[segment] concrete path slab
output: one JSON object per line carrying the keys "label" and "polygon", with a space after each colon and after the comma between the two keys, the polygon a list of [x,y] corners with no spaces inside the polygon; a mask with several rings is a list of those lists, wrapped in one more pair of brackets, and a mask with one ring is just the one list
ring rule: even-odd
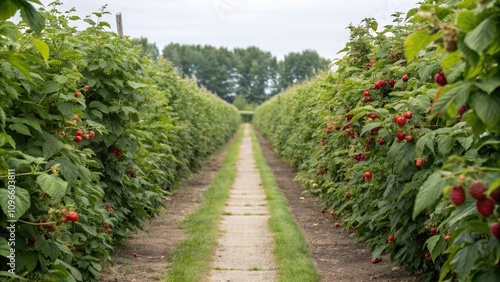
{"label": "concrete path slab", "polygon": [[221,233],[216,251],[212,260],[211,271],[207,280],[225,282],[258,282],[275,281],[277,277],[277,267],[272,250],[274,249],[272,235],[268,228],[269,211],[267,205],[266,197],[261,183],[260,176],[253,157],[252,146],[247,124],[245,128],[245,135],[243,140],[237,165],[237,175],[226,204],[225,212],[219,226]]}

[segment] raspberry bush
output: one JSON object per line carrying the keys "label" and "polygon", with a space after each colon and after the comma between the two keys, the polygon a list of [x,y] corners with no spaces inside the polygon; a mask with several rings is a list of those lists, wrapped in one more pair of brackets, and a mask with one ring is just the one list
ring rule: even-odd
{"label": "raspberry bush", "polygon": [[[300,170],[297,177],[310,192],[323,200],[323,208],[341,216],[342,225],[356,230],[359,239],[370,246],[374,260],[384,253],[411,272],[422,272],[426,281],[495,281],[500,279],[498,230],[499,212],[495,199],[500,191],[499,133],[500,85],[498,78],[499,44],[499,1],[429,1],[404,14],[394,13],[394,25],[380,28],[373,19],[366,19],[358,26],[350,26],[351,38],[342,51],[346,54],[334,64],[335,71],[322,74],[312,80],[293,87],[257,108],[254,118],[255,125],[271,142],[278,154]],[[470,195],[469,188],[474,181],[481,181],[486,189],[473,193],[478,200]]]}

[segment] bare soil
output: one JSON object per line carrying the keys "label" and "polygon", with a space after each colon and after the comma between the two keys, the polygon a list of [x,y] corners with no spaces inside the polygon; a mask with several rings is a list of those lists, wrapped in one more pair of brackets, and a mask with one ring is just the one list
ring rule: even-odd
{"label": "bare soil", "polygon": [[[270,147],[268,142],[258,134],[263,153],[274,173],[278,183],[288,200],[289,205],[296,220],[305,233],[313,259],[316,263],[322,281],[345,282],[349,281],[360,282],[368,281],[407,282],[419,281],[418,277],[409,275],[401,268],[391,263],[384,256],[382,262],[374,265],[370,263],[371,255],[366,246],[353,240],[353,232],[349,232],[333,227],[335,219],[328,215],[320,214],[320,200],[311,196],[304,195],[301,185],[293,180],[297,172],[277,157]],[[147,224],[147,232],[139,231],[112,255],[115,265],[106,265],[101,282],[129,281],[141,282],[160,281],[169,266],[169,254],[184,237],[183,231],[179,226],[180,222],[197,208],[202,198],[202,192],[208,187],[216,173],[220,169],[228,146],[215,154],[198,173],[190,179],[183,182],[180,188],[166,202],[168,209],[163,211],[157,218]],[[137,257],[131,256],[135,252]]]}

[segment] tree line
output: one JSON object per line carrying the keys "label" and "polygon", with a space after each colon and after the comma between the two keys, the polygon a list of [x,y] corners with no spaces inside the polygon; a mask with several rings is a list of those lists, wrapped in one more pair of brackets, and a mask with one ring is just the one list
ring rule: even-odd
{"label": "tree line", "polygon": [[[291,85],[303,80],[328,67],[330,63],[328,59],[321,57],[315,50],[305,50],[301,52],[293,52],[289,53],[279,60],[276,56],[255,46],[240,48],[229,49],[225,47],[216,47],[209,45],[188,45],[172,43],[163,48],[162,56],[171,62],[184,77],[195,79],[199,86],[206,88],[231,104],[235,99],[240,104],[259,104],[276,94],[281,92]],[[154,60],[161,55],[155,43],[148,43],[147,38],[134,39],[136,44],[142,46],[144,54],[150,54]]]}

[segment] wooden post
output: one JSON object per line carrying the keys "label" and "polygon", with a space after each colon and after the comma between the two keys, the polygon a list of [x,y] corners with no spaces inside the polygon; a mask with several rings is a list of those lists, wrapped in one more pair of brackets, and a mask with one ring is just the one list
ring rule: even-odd
{"label": "wooden post", "polygon": [[123,28],[122,19],[122,15],[121,13],[117,13],[116,16],[117,30],[118,34],[122,39],[123,37]]}

